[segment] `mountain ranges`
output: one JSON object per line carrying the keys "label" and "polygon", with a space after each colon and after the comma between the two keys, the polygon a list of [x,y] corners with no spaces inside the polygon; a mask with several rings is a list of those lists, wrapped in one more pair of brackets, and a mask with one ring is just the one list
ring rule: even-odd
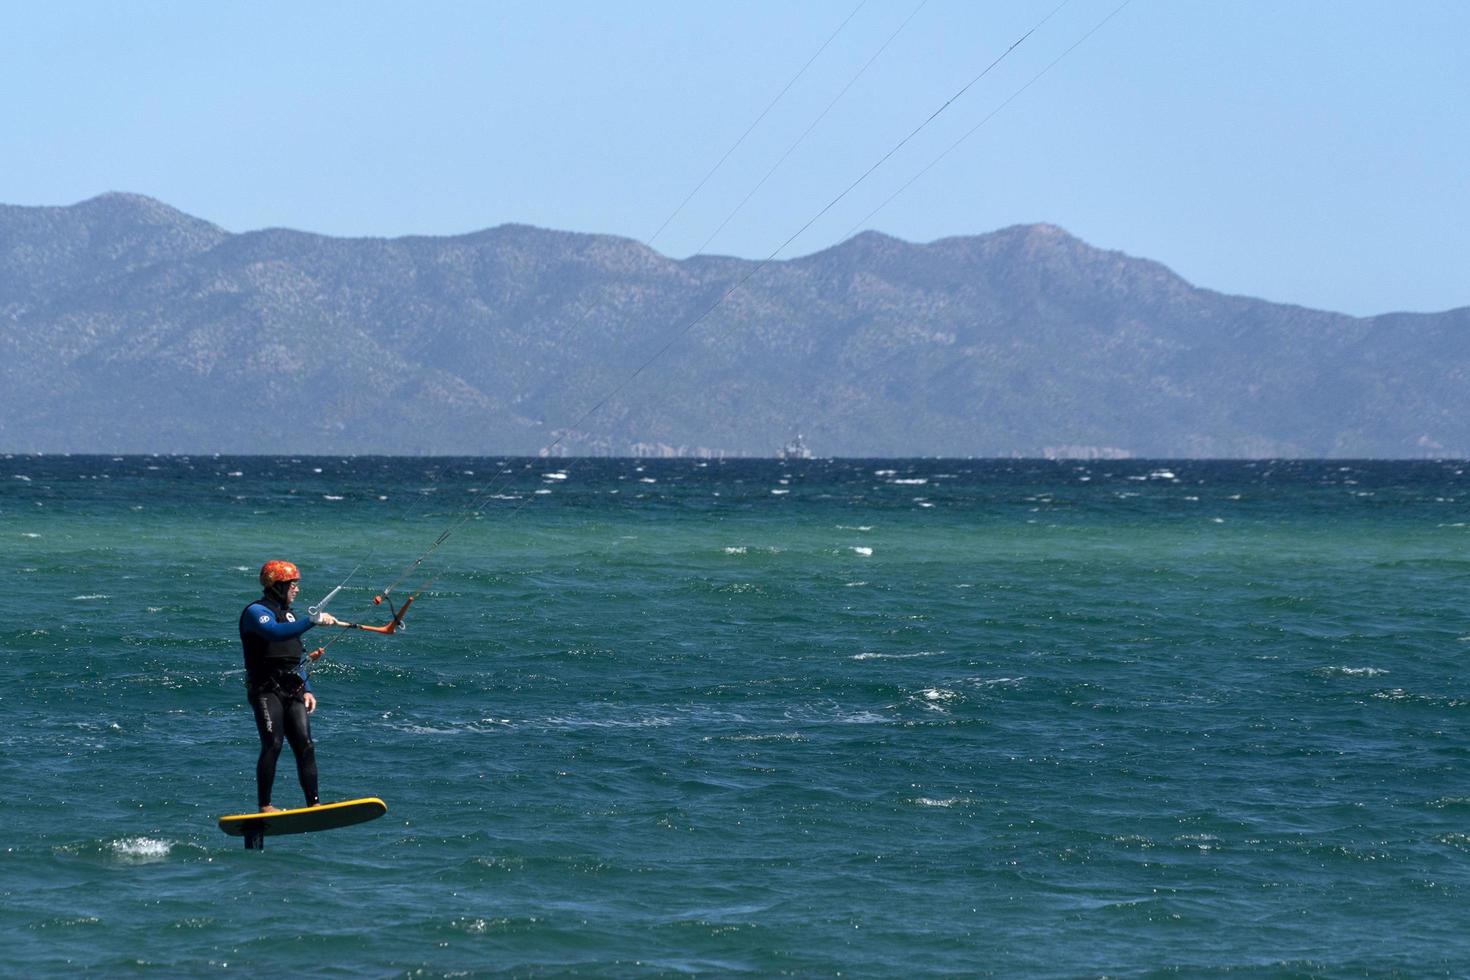
{"label": "mountain ranges", "polygon": [[68,207],[0,206],[0,452],[768,456],[799,432],[818,455],[860,457],[1458,457],[1470,454],[1470,309],[1361,318],[1213,292],[1190,284],[1159,263],[1093,247],[1051,225],[1028,225],[918,245],[869,231],[816,254],[767,264],[716,255],[673,260],[629,239],[507,225],[460,236],[349,240],[280,229],[234,234],[146,197],[111,193]]}

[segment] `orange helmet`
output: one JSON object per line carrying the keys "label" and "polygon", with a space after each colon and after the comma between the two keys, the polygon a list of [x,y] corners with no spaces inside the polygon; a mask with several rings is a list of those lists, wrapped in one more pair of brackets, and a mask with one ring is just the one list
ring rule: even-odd
{"label": "orange helmet", "polygon": [[280,560],[272,560],[266,562],[260,569],[259,578],[261,585],[268,589],[277,583],[300,580],[300,573],[296,566],[291,562]]}

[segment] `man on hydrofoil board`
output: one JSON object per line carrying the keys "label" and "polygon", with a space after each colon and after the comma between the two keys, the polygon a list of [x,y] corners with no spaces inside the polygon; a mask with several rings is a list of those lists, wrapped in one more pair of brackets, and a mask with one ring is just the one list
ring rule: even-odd
{"label": "man on hydrofoil board", "polygon": [[276,765],[284,740],[290,743],[307,806],[318,806],[318,775],[308,716],[316,710],[317,701],[301,668],[305,658],[301,636],[315,625],[336,626],[340,622],[323,610],[314,617],[298,616],[291,606],[299,591],[300,573],[294,564],[276,559],[263,564],[258,576],[264,593],[241,612],[239,628],[245,663],[247,693],[262,746],[256,767],[257,801],[260,813],[278,810],[271,804]]}

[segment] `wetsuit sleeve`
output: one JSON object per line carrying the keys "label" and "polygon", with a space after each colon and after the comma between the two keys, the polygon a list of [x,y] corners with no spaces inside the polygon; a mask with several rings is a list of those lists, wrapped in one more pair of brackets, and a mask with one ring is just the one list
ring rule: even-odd
{"label": "wetsuit sleeve", "polygon": [[256,604],[251,604],[242,617],[242,630],[250,632],[263,637],[269,641],[280,641],[299,636],[314,626],[309,617],[304,616],[296,622],[277,622],[273,614],[266,607]]}

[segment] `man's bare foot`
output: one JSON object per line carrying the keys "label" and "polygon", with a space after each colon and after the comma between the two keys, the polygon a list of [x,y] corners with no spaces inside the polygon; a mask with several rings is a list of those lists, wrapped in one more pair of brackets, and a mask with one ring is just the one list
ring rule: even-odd
{"label": "man's bare foot", "polygon": [[280,809],[270,804],[267,804],[260,808],[259,812],[265,813],[274,812],[280,812]]}

